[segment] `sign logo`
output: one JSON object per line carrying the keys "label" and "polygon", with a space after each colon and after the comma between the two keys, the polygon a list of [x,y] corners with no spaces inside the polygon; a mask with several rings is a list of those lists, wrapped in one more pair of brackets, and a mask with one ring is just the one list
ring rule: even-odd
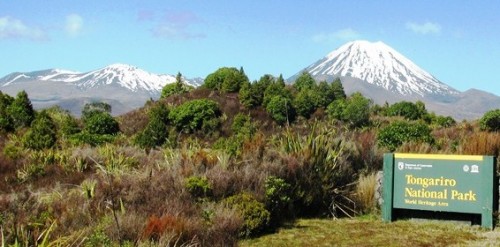
{"label": "sign logo", "polygon": [[471,173],[479,173],[479,166],[477,165],[472,165],[471,168]]}
{"label": "sign logo", "polygon": [[404,168],[404,162],[398,162],[398,168],[399,170],[403,170]]}
{"label": "sign logo", "polygon": [[463,171],[465,172],[469,172],[470,168],[468,165],[464,165],[463,167]]}

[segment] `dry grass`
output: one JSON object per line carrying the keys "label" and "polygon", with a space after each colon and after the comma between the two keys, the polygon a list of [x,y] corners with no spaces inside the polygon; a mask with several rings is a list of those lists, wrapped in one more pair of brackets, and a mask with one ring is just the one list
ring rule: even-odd
{"label": "dry grass", "polygon": [[[464,225],[441,222],[427,221],[398,221],[391,223],[386,223],[374,218],[368,219],[357,218],[353,219],[332,220],[328,219],[302,219],[297,221],[294,225],[281,229],[275,234],[268,235],[253,239],[241,241],[239,245],[243,247],[250,246],[273,246],[277,247],[282,246],[292,247],[299,246],[469,246],[478,243],[484,243],[483,231],[478,228]],[[490,238],[489,243],[495,243]],[[499,239],[497,234],[495,241]]]}
{"label": "dry grass", "polygon": [[371,174],[360,176],[357,183],[355,193],[355,197],[361,212],[366,213],[371,213],[376,211],[376,201],[375,197],[376,189],[377,177],[376,173],[371,173]]}

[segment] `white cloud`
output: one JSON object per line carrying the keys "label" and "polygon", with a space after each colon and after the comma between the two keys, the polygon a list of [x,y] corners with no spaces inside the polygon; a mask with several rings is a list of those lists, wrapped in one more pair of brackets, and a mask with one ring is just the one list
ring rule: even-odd
{"label": "white cloud", "polygon": [[342,29],[334,32],[332,33],[321,33],[314,36],[313,37],[313,41],[320,43],[321,42],[330,42],[338,40],[348,41],[353,40],[359,39],[361,36],[359,33],[351,28],[345,28],[347,29]]}
{"label": "white cloud", "polygon": [[66,17],[66,28],[65,26],[66,31],[70,36],[74,37],[78,36],[81,32],[83,27],[84,22],[82,17],[77,14],[71,14],[67,16]]}
{"label": "white cloud", "polygon": [[46,40],[47,38],[45,32],[40,29],[41,28],[27,26],[20,20],[12,18],[8,16],[0,17],[0,39],[27,39],[35,41]]}
{"label": "white cloud", "polygon": [[429,34],[439,34],[441,31],[441,27],[439,24],[430,22],[427,22],[420,24],[412,22],[407,22],[406,24],[406,28],[418,34],[424,34],[422,35]]}

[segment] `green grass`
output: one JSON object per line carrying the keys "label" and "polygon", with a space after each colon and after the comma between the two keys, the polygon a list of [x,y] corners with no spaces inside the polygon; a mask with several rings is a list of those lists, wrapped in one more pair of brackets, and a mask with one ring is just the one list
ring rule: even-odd
{"label": "green grass", "polygon": [[447,222],[403,220],[390,223],[385,223],[374,217],[367,217],[363,218],[334,220],[328,219],[299,219],[292,226],[281,228],[278,232],[252,239],[244,240],[239,243],[241,247],[250,246],[285,246],[289,247],[300,246],[496,246],[500,238],[500,231],[487,231],[475,226]]}

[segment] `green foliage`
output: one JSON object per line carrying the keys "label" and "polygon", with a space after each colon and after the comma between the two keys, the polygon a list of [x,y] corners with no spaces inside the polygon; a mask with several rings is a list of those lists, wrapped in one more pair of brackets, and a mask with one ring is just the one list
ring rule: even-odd
{"label": "green foliage", "polygon": [[298,91],[306,90],[310,90],[313,89],[316,84],[316,82],[308,72],[305,71],[301,73],[301,74],[295,81],[293,85]]}
{"label": "green foliage", "polygon": [[414,103],[406,101],[402,101],[402,102],[395,103],[388,108],[386,112],[387,116],[401,116],[408,120],[413,120],[422,119],[427,113],[424,103],[419,101],[416,103]]}
{"label": "green foliage", "polygon": [[490,131],[499,131],[500,129],[500,109],[494,109],[496,110],[491,110],[485,113],[479,122],[481,130]]}
{"label": "green foliage", "polygon": [[345,99],[346,97],[346,95],[342,84],[340,79],[337,78],[337,79],[333,81],[331,85],[331,89],[334,95],[334,99]]}
{"label": "green foliage", "polygon": [[214,90],[220,90],[224,92],[238,92],[240,88],[242,83],[248,82],[248,78],[245,74],[242,68],[239,70],[233,67],[223,67],[214,72],[210,74],[205,78],[204,85],[207,88]]}
{"label": "green foliage", "polygon": [[119,124],[109,113],[105,112],[94,112],[89,116],[83,119],[84,123],[84,131],[90,134],[105,135],[116,135],[119,131]]}
{"label": "green foliage", "polygon": [[319,95],[314,91],[311,89],[303,89],[298,93],[294,99],[293,104],[297,114],[306,118],[310,118],[309,117],[317,108],[319,99]]}
{"label": "green foliage", "polygon": [[317,97],[318,97],[317,107],[323,107],[325,108],[331,103],[335,100],[335,92],[333,88],[333,84],[330,84],[325,81],[321,81],[315,90],[318,95]]}
{"label": "green foliage", "polygon": [[291,202],[291,185],[281,178],[274,176],[270,176],[266,178],[265,185],[265,194],[266,206],[270,212],[272,221],[278,223],[285,219],[288,215],[287,209]]}
{"label": "green foliage", "polygon": [[207,99],[200,99],[186,102],[172,109],[169,114],[169,118],[172,122],[175,127],[179,130],[184,130],[188,132],[193,132],[199,130],[207,132],[207,133],[213,131],[218,127],[219,123],[219,119],[218,119],[221,115],[221,113],[217,102]]}
{"label": "green foliage", "polygon": [[456,123],[456,122],[452,117],[448,116],[436,116],[433,120],[433,122],[439,126],[444,127],[451,127],[455,125]]}
{"label": "green foliage", "polygon": [[267,106],[273,97],[278,96],[284,97],[285,98],[290,99],[292,98],[291,93],[287,90],[286,90],[284,82],[282,83],[277,80],[277,81],[272,83],[268,85],[264,92],[262,104],[263,108],[267,108]]}
{"label": "green foliage", "polygon": [[263,232],[269,224],[270,220],[270,215],[269,211],[265,208],[264,204],[256,200],[251,194],[245,193],[241,193],[225,199],[225,203],[230,207],[236,209],[242,217],[244,221],[243,228],[240,233],[240,237],[249,237]]}
{"label": "green foliage", "polygon": [[251,117],[248,115],[240,113],[238,113],[234,118],[231,127],[231,129],[234,133],[239,134],[243,134],[247,136],[251,136],[255,133],[256,129],[254,125],[252,124]]}
{"label": "green foliage", "polygon": [[212,188],[207,178],[206,177],[194,176],[189,176],[185,181],[185,186],[188,191],[193,197],[200,198],[209,197],[212,193]]}
{"label": "green foliage", "polygon": [[370,115],[370,109],[371,101],[363,96],[359,93],[354,93],[350,98],[346,100],[342,99],[338,99],[334,101],[328,106],[327,111],[330,117],[349,123],[350,127],[360,127],[368,124]]}
{"label": "green foliage", "polygon": [[86,132],[80,132],[69,137],[69,141],[72,145],[77,146],[85,144],[89,144],[91,146],[99,146],[106,143],[110,143],[114,141],[116,136],[115,135],[101,134],[93,134]]}
{"label": "green foliage", "polygon": [[13,130],[14,129],[12,117],[8,111],[8,107],[11,105],[14,100],[10,95],[4,94],[0,91],[0,132],[4,131],[5,132],[9,132]]}
{"label": "green foliage", "polygon": [[28,148],[36,150],[39,150],[51,148],[55,145],[57,139],[56,132],[56,127],[53,121],[47,113],[46,111],[41,111],[37,116],[33,122],[32,121],[31,127],[26,133],[23,138],[23,145]]}
{"label": "green foliage", "polygon": [[179,72],[176,76],[176,82],[174,83],[168,84],[163,87],[161,95],[161,98],[166,98],[172,95],[176,95],[185,93],[190,91],[194,88],[190,86],[183,83],[182,74]]}
{"label": "green foliage", "polygon": [[344,110],[345,110],[347,105],[347,101],[344,99],[337,99],[328,105],[327,110],[328,115],[334,119],[341,120],[343,120],[343,116]]}
{"label": "green foliage", "polygon": [[82,111],[82,119],[85,119],[91,116],[93,113],[98,112],[105,112],[111,114],[111,109],[112,111],[111,105],[105,102],[91,102],[93,103],[88,103],[84,105],[84,107]]}
{"label": "green foliage", "polygon": [[259,105],[259,103],[257,97],[258,96],[255,91],[254,86],[249,82],[243,82],[239,91],[239,99],[241,104],[247,108],[252,108],[258,105]]}
{"label": "green foliage", "polygon": [[278,95],[275,95],[266,106],[266,110],[275,121],[280,124],[284,124],[288,122],[288,123],[293,121],[295,117],[295,114],[291,101],[287,98],[282,97]]}
{"label": "green foliage", "polygon": [[367,125],[369,121],[370,113],[370,109],[371,101],[363,96],[362,94],[358,93],[354,93],[348,100],[345,108],[342,115],[343,120],[348,122],[351,127],[359,127]]}
{"label": "green foliage", "polygon": [[433,143],[433,138],[431,135],[431,130],[427,124],[419,122],[396,121],[381,129],[377,137],[378,141],[378,145],[388,148],[391,151],[393,151],[404,143],[413,141],[414,142],[422,142]]}
{"label": "green foliage", "polygon": [[162,104],[158,104],[158,105],[152,108],[149,113],[149,121],[146,127],[143,131],[138,134],[134,141],[138,145],[142,148],[152,148],[163,145],[167,141],[168,137],[168,120],[169,112],[166,106]]}
{"label": "green foliage", "polygon": [[69,111],[63,109],[58,106],[54,106],[46,110],[47,113],[54,122],[55,125],[58,132],[58,136],[64,138],[69,136],[80,132],[81,131],[78,125],[78,123],[76,119],[69,113]]}
{"label": "green foliage", "polygon": [[35,112],[26,92],[24,91],[19,92],[14,100],[7,108],[8,113],[11,117],[14,128],[18,128],[29,127],[35,116]]}

